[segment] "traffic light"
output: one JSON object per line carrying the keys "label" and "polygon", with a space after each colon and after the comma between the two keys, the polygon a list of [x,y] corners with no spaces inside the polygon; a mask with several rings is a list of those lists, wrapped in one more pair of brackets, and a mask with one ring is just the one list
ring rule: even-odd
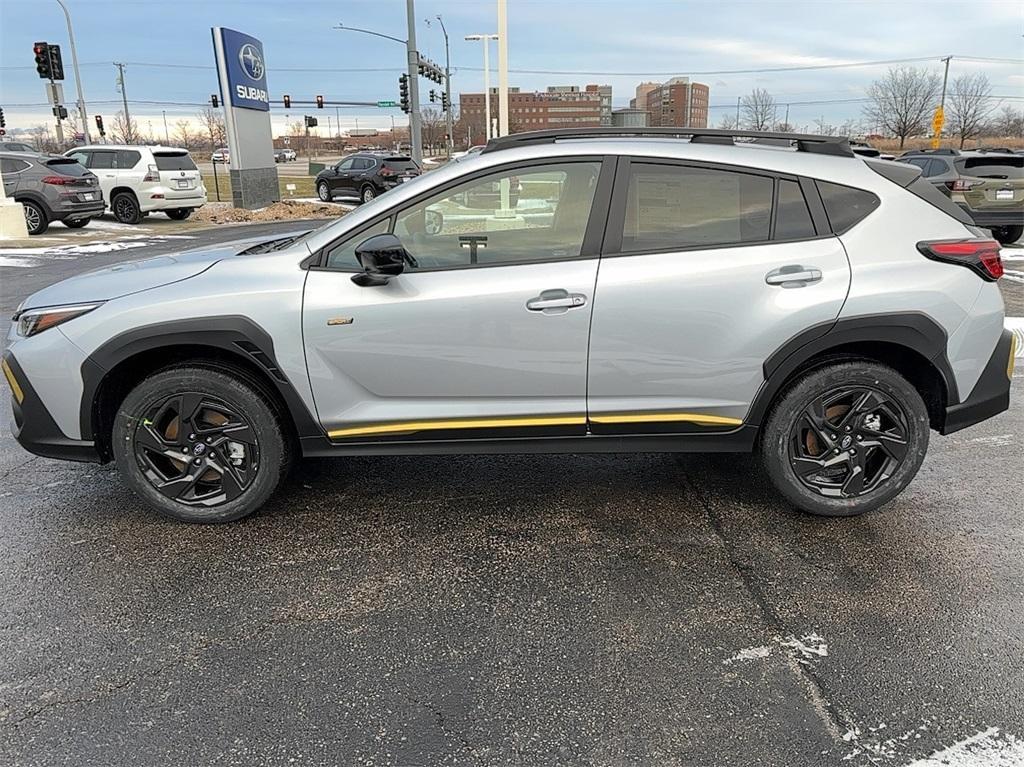
{"label": "traffic light", "polygon": [[321,95],[316,95],[316,104],[318,109],[324,109],[324,97]]}
{"label": "traffic light", "polygon": [[307,128],[318,127],[318,122],[317,118],[306,115],[305,118],[305,125]]}
{"label": "traffic light", "polygon": [[102,137],[106,136],[104,126],[103,119],[101,115],[95,115],[95,122],[100,136]]}
{"label": "traffic light", "polygon": [[47,47],[49,47],[50,69],[51,73],[50,76],[52,80],[59,81],[64,80],[64,72],[60,46],[52,44]]}
{"label": "traffic light", "polygon": [[52,108],[52,112],[54,116],[61,120],[67,119],[68,115],[67,109],[61,105],[57,105]]}
{"label": "traffic light", "polygon": [[410,112],[409,90],[409,77],[407,74],[403,74],[399,77],[400,105],[403,112],[408,113]]}
{"label": "traffic light", "polygon": [[219,104],[219,99],[217,94],[211,94],[210,100],[213,108],[218,108]]}
{"label": "traffic light", "polygon": [[291,109],[291,100],[290,95],[286,94],[283,95],[283,99],[284,109]]}
{"label": "traffic light", "polygon": [[0,107],[0,136],[6,135],[6,122],[3,109],[4,108]]}
{"label": "traffic light", "polygon": [[435,90],[431,89],[429,92],[429,99],[431,103],[435,103],[437,100],[437,95]]}
{"label": "traffic light", "polygon": [[446,112],[450,110],[450,103],[446,92],[442,92],[441,95],[442,110]]}
{"label": "traffic light", "polygon": [[51,69],[51,63],[48,43],[44,42],[35,42],[33,46],[33,50],[35,58],[36,70],[40,78],[45,79],[50,79],[52,74]]}

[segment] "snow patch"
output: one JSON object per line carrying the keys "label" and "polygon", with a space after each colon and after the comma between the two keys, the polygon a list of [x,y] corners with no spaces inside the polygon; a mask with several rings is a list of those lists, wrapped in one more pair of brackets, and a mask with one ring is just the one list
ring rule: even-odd
{"label": "snow patch", "polygon": [[772,650],[767,646],[759,646],[742,649],[731,657],[723,661],[723,665],[728,665],[739,661],[743,661],[768,658]]}
{"label": "snow patch", "polygon": [[828,653],[828,644],[826,640],[815,632],[812,632],[798,637],[790,636],[779,642],[780,646],[793,650],[795,654],[800,656],[799,660],[804,661],[818,657],[827,657]]}
{"label": "snow patch", "polygon": [[1024,741],[1019,740],[1012,735],[1001,735],[998,726],[989,728],[926,757],[910,763],[907,767],[1020,767],[1024,762]]}

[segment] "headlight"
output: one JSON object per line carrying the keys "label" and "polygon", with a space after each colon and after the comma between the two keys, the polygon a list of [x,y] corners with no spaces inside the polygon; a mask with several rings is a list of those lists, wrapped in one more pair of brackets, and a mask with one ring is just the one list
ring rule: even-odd
{"label": "headlight", "polygon": [[48,329],[85,314],[100,306],[103,302],[96,303],[34,309],[19,311],[13,318],[17,323],[17,333],[23,337],[29,337]]}

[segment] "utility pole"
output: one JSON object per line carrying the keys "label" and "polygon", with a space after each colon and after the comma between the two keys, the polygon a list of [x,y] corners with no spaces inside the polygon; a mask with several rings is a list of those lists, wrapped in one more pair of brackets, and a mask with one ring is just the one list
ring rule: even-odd
{"label": "utility pole", "polygon": [[945,62],[942,90],[941,95],[940,108],[944,110],[944,107],[946,95],[949,70],[950,63],[952,56],[948,56],[941,59]]}
{"label": "utility pole", "polygon": [[740,126],[740,115],[741,97],[739,96],[737,97],[736,112],[736,129],[739,130]]}
{"label": "utility pole", "polygon": [[491,116],[490,69],[489,62],[489,41],[497,38],[497,34],[475,34],[465,36],[465,41],[482,41],[483,45],[484,87],[485,117],[485,125],[484,138],[485,142],[490,140],[493,136]]}
{"label": "utility pole", "polygon": [[942,59],[945,65],[941,95],[940,104],[935,113],[932,126],[933,131],[933,135],[931,143],[931,148],[938,148],[941,142],[942,129],[944,124],[944,107],[946,95],[949,70],[950,62],[953,56],[947,56]]}
{"label": "utility pole", "polygon": [[75,40],[70,16],[63,0],[56,0],[64,12],[67,26],[72,57],[73,69],[75,74],[77,97],[77,105],[82,123],[82,131],[84,135],[84,140],[86,145],[91,144],[88,121],[80,74]]}
{"label": "utility pole", "polygon": [[169,138],[169,134],[166,116],[166,110],[162,110],[163,122],[165,130],[165,139],[166,145],[170,145]]}
{"label": "utility pole", "polygon": [[[119,86],[123,99],[124,119],[125,131],[130,134],[134,133],[130,129],[130,118],[126,93],[126,88],[124,80],[124,70],[125,64],[113,61],[113,65],[118,68],[119,74],[117,82]],[[128,137],[122,136],[123,139]]]}
{"label": "utility pole", "polygon": [[786,106],[785,121],[786,129],[788,132],[789,128],[789,120],[790,104],[787,103]]}
{"label": "utility pole", "polygon": [[508,66],[507,1],[508,0],[497,0],[498,51],[499,109],[499,125],[498,136],[504,136],[509,134]]}
{"label": "utility pole", "polygon": [[406,42],[407,46],[407,57],[410,92],[410,140],[412,148],[412,158],[417,164],[421,164],[423,159],[422,144],[422,118],[419,105],[419,81],[418,76],[419,54],[416,47],[415,30],[415,17],[414,0],[406,0],[408,37]]}

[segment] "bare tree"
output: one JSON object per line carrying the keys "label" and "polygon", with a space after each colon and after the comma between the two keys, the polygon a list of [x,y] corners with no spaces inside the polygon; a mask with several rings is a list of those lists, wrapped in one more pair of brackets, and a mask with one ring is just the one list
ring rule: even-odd
{"label": "bare tree", "polygon": [[929,118],[937,103],[942,83],[938,75],[927,70],[911,67],[890,68],[884,77],[873,82],[867,89],[868,103],[863,112],[870,123],[877,125],[900,139],[901,149],[907,137],[926,132]]}
{"label": "bare tree", "polygon": [[1012,137],[1024,137],[1024,110],[1018,110],[1010,105],[1005,105],[999,113],[991,122],[989,129],[990,134],[995,136],[1007,138]]}
{"label": "bare tree", "polygon": [[735,130],[739,128],[739,122],[735,116],[730,113],[726,113],[719,121],[718,128],[725,130]]}
{"label": "bare tree", "polygon": [[123,111],[118,111],[114,118],[112,130],[112,136],[115,142],[130,145],[139,143],[141,139],[141,135],[136,122],[134,119],[126,119]]}
{"label": "bare tree", "polygon": [[199,136],[198,132],[193,129],[190,121],[186,119],[180,119],[175,124],[175,129],[174,138],[185,149],[191,149],[195,144]]}
{"label": "bare tree", "polygon": [[774,99],[766,89],[756,88],[748,95],[743,97],[741,104],[744,127],[753,130],[763,131],[768,130],[775,120],[776,112],[776,105]]}
{"label": "bare tree", "polygon": [[210,146],[211,150],[215,150],[219,147],[223,146],[225,142],[226,132],[223,116],[221,112],[210,107],[207,107],[197,114],[197,119],[209,137]]}
{"label": "bare tree", "polygon": [[[446,129],[446,121],[442,111],[435,109],[428,108],[421,110],[421,127],[423,144],[427,147],[434,148],[443,144],[444,136]],[[511,126],[510,127],[510,132],[515,132]]]}
{"label": "bare tree", "polygon": [[959,147],[963,148],[965,141],[980,135],[985,124],[994,109],[991,93],[991,86],[987,77],[982,73],[967,73],[957,77],[947,99],[949,132],[960,137]]}
{"label": "bare tree", "polygon": [[42,152],[47,151],[53,151],[55,148],[55,143],[52,136],[50,126],[45,124],[39,124],[30,129],[30,133],[37,150]]}

